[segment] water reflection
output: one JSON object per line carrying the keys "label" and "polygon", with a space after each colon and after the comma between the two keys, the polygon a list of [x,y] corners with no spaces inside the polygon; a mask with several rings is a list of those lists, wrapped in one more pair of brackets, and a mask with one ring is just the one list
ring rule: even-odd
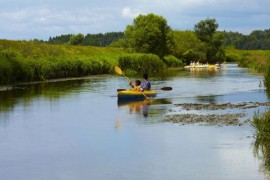
{"label": "water reflection", "polygon": [[[163,105],[168,104],[172,104],[171,100],[167,99],[149,99],[137,101],[131,100],[124,100],[118,99],[118,107],[121,108],[128,109],[129,113],[132,114],[142,114],[144,118],[149,116],[149,113],[152,114],[159,115],[164,113],[164,111],[160,111],[162,108],[161,109],[156,106],[155,106],[152,105],[156,105],[160,104]],[[153,106],[151,109],[151,113],[148,106]],[[165,110],[164,108],[163,110]]]}
{"label": "water reflection", "polygon": [[197,101],[200,102],[214,104],[218,103],[217,102],[217,96],[197,96]]}
{"label": "water reflection", "polygon": [[30,84],[17,86],[12,89],[14,90],[4,91],[0,92],[0,112],[8,112],[12,111],[14,107],[18,104],[23,104],[24,106],[28,106],[32,101],[33,99],[37,97],[41,97],[49,100],[50,101],[54,101],[72,93],[79,89],[81,85],[86,82],[83,80],[79,80],[75,83],[71,81],[54,82],[48,83]]}
{"label": "water reflection", "polygon": [[[153,88],[167,86],[173,87],[172,91],[160,91],[157,97],[146,103],[142,102],[117,102],[117,95],[115,91],[118,88],[127,87],[126,79],[118,76],[93,80],[49,83],[22,86],[22,88],[0,93],[0,168],[0,175],[6,179],[64,179],[69,176],[75,179],[138,179],[139,172],[141,179],[236,179],[262,179],[262,174],[258,172],[258,168],[251,151],[250,146],[251,138],[244,138],[251,135],[251,127],[226,127],[222,128],[212,127],[184,126],[173,125],[169,123],[160,123],[160,119],[178,103],[214,102],[218,103],[231,102],[255,101],[266,102],[265,94],[258,92],[258,81],[262,78],[255,76],[251,76],[240,69],[228,69],[225,76],[223,70],[209,78],[204,78],[204,72],[198,72],[203,75],[197,77],[197,72],[193,74],[189,71],[181,70],[170,71],[171,75],[158,76],[150,75]],[[49,169],[50,173],[43,169]]]}
{"label": "water reflection", "polygon": [[149,107],[151,103],[151,100],[135,101],[124,101],[118,100],[118,107],[127,107],[129,109],[129,113],[131,114],[134,113],[139,114],[143,114],[144,117],[148,117],[148,113]]}
{"label": "water reflection", "polygon": [[268,98],[270,101],[270,90],[267,89],[266,92]]}

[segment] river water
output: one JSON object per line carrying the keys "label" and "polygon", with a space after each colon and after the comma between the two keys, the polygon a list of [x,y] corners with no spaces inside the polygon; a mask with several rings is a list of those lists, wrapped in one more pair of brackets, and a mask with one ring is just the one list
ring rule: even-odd
{"label": "river water", "polygon": [[[150,78],[153,88],[159,88],[165,86],[173,87],[173,91],[159,91],[157,97],[147,104],[140,102],[117,102],[116,89],[129,87],[125,78],[120,76],[107,76],[95,77],[87,79],[27,85],[20,85],[13,90],[0,92],[0,180],[45,180],[52,179],[63,180],[96,179],[102,180],[113,179],[146,179],[150,180],[177,179],[242,179],[249,180],[267,179],[266,174],[261,171],[261,163],[253,154],[252,144],[254,131],[251,126],[203,126],[194,124],[182,126],[176,123],[163,122],[162,119],[168,114],[174,112],[175,104],[182,103],[210,103],[267,102],[268,98],[263,87],[260,86],[263,77],[249,73],[247,69],[237,67],[237,65],[228,65],[217,71],[203,71],[173,70],[163,75]],[[252,114],[260,108],[245,110]],[[134,80],[139,77],[129,77]]]}

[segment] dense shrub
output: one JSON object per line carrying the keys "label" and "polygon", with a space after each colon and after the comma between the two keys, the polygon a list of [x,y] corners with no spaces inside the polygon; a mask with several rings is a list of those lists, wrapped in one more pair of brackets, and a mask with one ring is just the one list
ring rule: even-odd
{"label": "dense shrub", "polygon": [[168,55],[170,56],[165,56],[164,59],[164,61],[168,67],[178,67],[183,66],[183,62],[179,59],[172,55]]}
{"label": "dense shrub", "polygon": [[239,62],[240,60],[240,59],[237,55],[233,54],[229,54],[231,55],[226,55],[226,62]]}
{"label": "dense shrub", "polygon": [[105,60],[95,60],[87,58],[86,59],[73,57],[56,57],[54,58],[40,59],[40,61],[36,61],[31,63],[31,65],[34,70],[34,74],[35,80],[40,80],[57,78],[76,77],[98,74],[100,74],[109,73],[111,65],[110,63]]}
{"label": "dense shrub", "polygon": [[[11,81],[12,75],[13,72],[11,63],[7,61],[5,61],[1,59],[0,58],[0,82],[1,84],[5,84]],[[1,58],[1,55],[0,57]]]}
{"label": "dense shrub", "polygon": [[160,71],[164,69],[166,65],[165,64],[159,57],[159,56],[152,54],[141,54],[137,53],[135,54],[131,54],[123,55],[119,57],[119,66],[123,69],[128,69],[136,71],[141,73],[148,72],[156,72]]}
{"label": "dense shrub", "polygon": [[27,65],[26,61],[21,61],[20,55],[14,52],[12,52],[9,50],[0,50],[0,83],[2,84],[11,83],[17,81],[31,80],[33,74],[29,68],[31,68]]}

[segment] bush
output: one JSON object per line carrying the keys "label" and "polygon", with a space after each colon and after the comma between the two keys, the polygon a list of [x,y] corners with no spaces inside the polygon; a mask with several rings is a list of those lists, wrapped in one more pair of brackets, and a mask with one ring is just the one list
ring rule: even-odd
{"label": "bush", "polygon": [[183,66],[183,62],[179,59],[172,55],[168,55],[170,56],[165,56],[164,59],[165,64],[166,63],[168,67],[176,67]]}
{"label": "bush", "polygon": [[231,55],[226,55],[226,62],[239,62],[240,60],[240,59],[237,55],[233,54],[229,54]]}
{"label": "bush", "polygon": [[166,65],[164,63],[159,57],[159,56],[152,54],[145,54],[135,53],[137,54],[133,54],[123,55],[119,57],[119,65],[122,69],[126,70],[128,69],[136,71],[142,73],[147,72],[151,72],[151,73],[160,71],[164,69]]}
{"label": "bush", "polygon": [[0,59],[0,83],[3,84],[9,83],[11,80],[12,74],[13,72],[11,63],[7,61],[2,61],[4,60]]}
{"label": "bush", "polygon": [[37,80],[51,79],[56,78],[77,77],[98,74],[109,73],[111,65],[110,63],[105,60],[95,60],[87,58],[79,57],[55,57],[53,58],[51,57],[49,58],[40,59],[40,60],[33,63],[32,66],[34,70],[35,78]]}

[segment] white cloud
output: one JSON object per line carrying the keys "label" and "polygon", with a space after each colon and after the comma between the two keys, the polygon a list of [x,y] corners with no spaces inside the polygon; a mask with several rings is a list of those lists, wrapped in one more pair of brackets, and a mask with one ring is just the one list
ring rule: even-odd
{"label": "white cloud", "polygon": [[241,32],[248,33],[256,29],[265,29],[270,28],[270,24],[269,20],[270,16],[269,8],[270,4],[270,0],[245,0],[244,4],[242,0],[149,0],[116,0],[112,1],[106,0],[66,0],[65,2],[58,0],[39,0],[33,1],[27,0],[23,2],[18,0],[11,0],[7,3],[3,2],[0,8],[0,38],[41,38],[46,39],[50,36],[72,33],[94,33],[116,31],[123,31],[128,24],[131,24],[133,19],[140,14],[154,13],[162,16],[167,19],[168,25],[175,29],[193,29],[194,25],[207,17],[216,19],[221,29],[232,30],[238,29],[241,34]]}
{"label": "white cloud", "polygon": [[123,17],[134,18],[138,16],[140,14],[144,14],[142,13],[138,10],[134,9],[136,10],[133,10],[129,7],[124,7],[122,11],[122,15]]}
{"label": "white cloud", "polygon": [[[15,35],[10,35],[9,39],[16,39],[16,35],[20,35],[25,34],[25,38],[31,36],[34,38],[38,38],[47,39],[51,34],[56,35],[66,34],[73,33],[71,34],[82,33],[91,33],[95,30],[95,33],[106,32],[106,25],[111,24],[107,21],[113,21],[112,17],[109,13],[107,14],[103,11],[110,12],[110,10],[95,8],[97,9],[91,9],[83,7],[79,9],[73,9],[72,11],[55,9],[41,8],[29,8],[21,9],[9,10],[5,12],[0,12],[0,25],[1,27],[0,34],[6,34],[9,32]],[[114,31],[110,30],[108,27],[108,31]],[[0,38],[7,38],[0,36]]]}

